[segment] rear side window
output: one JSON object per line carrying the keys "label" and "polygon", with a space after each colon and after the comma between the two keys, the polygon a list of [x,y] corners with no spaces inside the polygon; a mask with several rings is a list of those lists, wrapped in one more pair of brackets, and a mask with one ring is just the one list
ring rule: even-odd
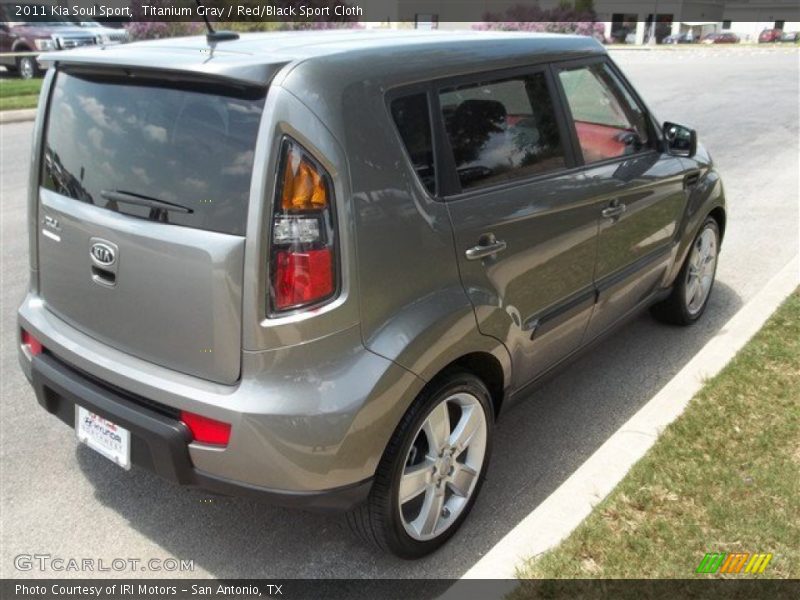
{"label": "rear side window", "polygon": [[543,72],[492,82],[467,85],[441,90],[440,102],[447,133],[453,153],[462,190],[548,172],[565,167],[565,155],[551,98]]}
{"label": "rear side window", "polygon": [[596,64],[589,66],[560,71],[559,75],[571,112],[584,161],[588,163],[632,154],[639,151],[648,145],[649,139],[645,112],[639,106],[607,65]]}
{"label": "rear side window", "polygon": [[415,171],[429,193],[435,194],[436,180],[431,128],[430,114],[426,94],[418,93],[394,100],[391,104],[392,115]]}
{"label": "rear side window", "polygon": [[244,235],[256,139],[265,96],[264,90],[235,90],[211,83],[193,84],[168,83],[139,78],[86,76],[61,72],[57,75],[52,95],[45,138],[41,186],[76,200],[137,217],[212,231]]}

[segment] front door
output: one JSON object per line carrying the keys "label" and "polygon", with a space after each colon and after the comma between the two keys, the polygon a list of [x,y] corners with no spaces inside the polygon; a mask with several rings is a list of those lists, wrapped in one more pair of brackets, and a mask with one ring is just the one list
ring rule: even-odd
{"label": "front door", "polygon": [[475,309],[479,330],[504,342],[512,355],[515,386],[519,388],[578,347],[588,323],[595,297],[593,282],[599,207],[587,199],[574,163],[565,120],[553,100],[554,83],[548,70],[532,68],[506,77],[494,74],[441,85],[437,91],[445,158],[453,175],[446,201],[454,230],[457,257],[463,285]]}
{"label": "front door", "polygon": [[598,300],[586,336],[587,341],[597,336],[648,298],[660,287],[671,260],[671,251],[677,228],[687,202],[685,169],[680,159],[660,151],[655,128],[647,112],[612,65],[603,59],[584,64],[564,66],[557,69],[557,78],[570,113],[570,121],[584,165],[585,191],[600,207],[597,260],[594,278],[598,293]]}

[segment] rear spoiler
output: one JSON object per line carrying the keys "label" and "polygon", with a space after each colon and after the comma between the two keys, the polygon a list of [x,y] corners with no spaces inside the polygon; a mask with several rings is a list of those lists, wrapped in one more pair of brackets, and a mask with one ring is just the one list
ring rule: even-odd
{"label": "rear spoiler", "polygon": [[119,69],[129,68],[139,70],[156,71],[162,74],[191,75],[226,80],[234,84],[264,87],[268,85],[274,77],[289,61],[272,62],[266,57],[234,52],[216,51],[213,47],[201,48],[185,48],[133,45],[102,47],[45,53],[39,56],[38,61],[45,67],[52,65],[84,65],[92,67]]}

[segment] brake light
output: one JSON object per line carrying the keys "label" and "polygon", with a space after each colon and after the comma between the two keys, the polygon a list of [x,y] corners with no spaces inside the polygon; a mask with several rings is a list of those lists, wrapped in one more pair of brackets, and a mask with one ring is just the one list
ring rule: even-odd
{"label": "brake light", "polygon": [[230,436],[231,425],[226,423],[186,411],[181,411],[180,416],[181,421],[186,424],[191,433],[193,440],[201,443],[213,445],[227,446]]}
{"label": "brake light", "polygon": [[21,341],[23,346],[27,348],[31,356],[37,356],[43,352],[43,347],[42,343],[31,334],[23,329],[21,332]]}
{"label": "brake light", "polygon": [[285,137],[282,147],[279,169],[281,183],[277,191],[273,217],[270,256],[270,307],[272,312],[281,312],[319,304],[335,295],[337,278],[336,259],[336,246],[331,178],[318,162],[295,141]]}

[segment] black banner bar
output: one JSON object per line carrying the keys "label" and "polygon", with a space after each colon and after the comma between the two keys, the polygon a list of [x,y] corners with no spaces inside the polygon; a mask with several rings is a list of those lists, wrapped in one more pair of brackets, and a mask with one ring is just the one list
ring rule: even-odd
{"label": "black banner bar", "polygon": [[674,580],[534,580],[390,580],[342,579],[332,580],[262,579],[244,580],[178,579],[138,580],[124,579],[0,580],[0,597],[4,600],[207,600],[273,598],[292,600],[348,600],[352,599],[401,600],[411,599],[474,600],[506,599],[511,600],[578,598],[587,600],[605,598],[617,600],[678,599],[718,599],[722,600],[755,599],[794,600],[800,596],[800,580],[740,579],[709,579],[698,575],[698,579]]}
{"label": "black banner bar", "polygon": [[750,5],[732,0],[709,2],[701,0],[685,0],[679,3],[663,3],[629,0],[522,0],[498,3],[479,0],[202,0],[199,4],[194,0],[21,0],[2,3],[2,22],[41,22],[65,19],[76,21],[96,20],[102,22],[189,22],[202,23],[205,15],[212,21],[226,23],[329,23],[352,24],[357,22],[406,23],[413,26],[436,27],[439,23],[448,22],[507,24],[516,29],[520,23],[587,23],[620,21],[633,22],[650,22],[655,11],[657,23],[687,22],[698,23],[800,21],[800,7],[795,3],[785,1]]}

